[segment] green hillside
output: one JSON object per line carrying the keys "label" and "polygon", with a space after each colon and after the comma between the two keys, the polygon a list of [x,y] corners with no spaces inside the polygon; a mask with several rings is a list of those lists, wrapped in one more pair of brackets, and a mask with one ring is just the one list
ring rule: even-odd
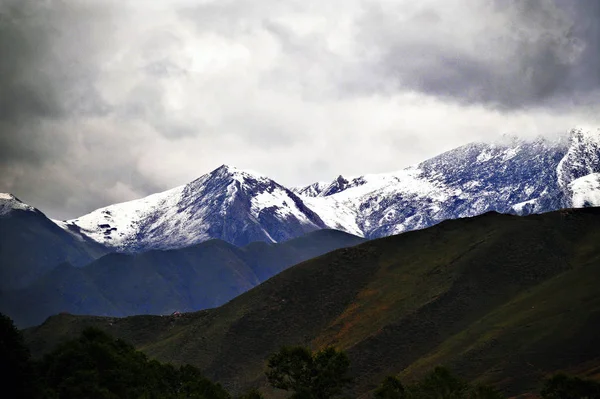
{"label": "green hillside", "polygon": [[368,393],[388,374],[396,374],[408,381],[418,378],[438,364],[445,365],[467,380],[498,384],[510,395],[538,390],[541,377],[559,370],[595,377],[600,363],[600,339],[596,335],[600,322],[600,231],[600,209],[586,208],[525,217],[510,216],[491,213],[468,219],[447,221],[431,228],[368,242],[355,247],[338,250],[294,266],[218,308],[175,317],[139,316],[118,319],[62,315],[50,318],[41,326],[26,330],[26,339],[34,354],[40,355],[66,339],[75,337],[85,326],[94,325],[131,342],[146,353],[163,361],[193,364],[234,393],[263,383],[264,359],[282,345],[305,344],[315,348],[334,345],[349,352],[355,382],[354,390],[357,395]]}

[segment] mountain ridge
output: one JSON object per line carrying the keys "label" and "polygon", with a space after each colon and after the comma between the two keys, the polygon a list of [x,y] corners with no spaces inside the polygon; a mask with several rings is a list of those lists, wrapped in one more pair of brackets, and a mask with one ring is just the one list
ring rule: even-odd
{"label": "mountain ridge", "polygon": [[109,249],[89,238],[73,231],[62,228],[37,209],[20,201],[15,196],[8,194],[0,194],[0,258],[0,292],[22,288],[30,284],[43,275],[49,272],[61,263],[68,262],[75,266],[80,267],[109,252]]}
{"label": "mountain ridge", "polygon": [[[541,137],[529,140],[508,136],[491,143],[470,143],[396,172],[349,177],[339,176],[331,182],[317,182],[304,187],[288,188],[262,175],[224,165],[185,185],[140,199],[104,207],[75,219],[55,223],[74,234],[88,237],[116,251],[133,253],[153,249],[178,248],[215,238],[242,246],[254,241],[279,242],[319,229],[330,228],[371,239],[427,227],[444,220],[472,216],[494,210],[499,212],[525,215],[595,203],[593,173],[600,173],[600,129],[573,128],[569,133],[552,140]],[[591,202],[581,198],[591,196]]]}
{"label": "mountain ridge", "polygon": [[15,289],[0,290],[0,311],[11,316],[18,326],[26,327],[38,324],[51,315],[62,312],[120,317],[138,314],[169,314],[175,311],[194,311],[219,306],[276,274],[295,264],[338,248],[355,245],[365,240],[336,230],[318,230],[299,237],[277,244],[253,243],[243,247],[238,247],[222,240],[214,239],[183,248],[164,250],[151,250],[140,253],[125,253],[113,252],[91,261],[83,267],[74,267],[67,262],[63,262],[39,275],[25,286]]}

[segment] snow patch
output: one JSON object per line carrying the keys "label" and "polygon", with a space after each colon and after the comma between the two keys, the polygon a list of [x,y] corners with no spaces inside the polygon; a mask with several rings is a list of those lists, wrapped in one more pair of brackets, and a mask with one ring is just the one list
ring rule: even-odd
{"label": "snow patch", "polygon": [[600,206],[600,173],[593,173],[575,180],[570,183],[569,187],[572,193],[572,203],[573,207]]}
{"label": "snow patch", "polygon": [[302,222],[302,223],[311,224],[311,223],[306,216],[296,205],[294,200],[282,189],[276,188],[272,192],[266,191],[253,196],[251,200],[251,208],[253,216],[257,218],[261,211],[267,208],[275,208],[275,212],[281,219],[294,218]]}
{"label": "snow patch", "polygon": [[127,242],[133,239],[140,230],[141,220],[151,216],[161,209],[168,213],[175,212],[177,202],[185,186],[180,186],[173,189],[136,200],[116,204],[101,208],[81,217],[56,224],[62,227],[66,224],[77,225],[85,235],[98,242],[119,248],[124,246]]}
{"label": "snow patch", "polygon": [[339,201],[333,196],[327,197],[303,198],[304,204],[319,216],[324,223],[331,228],[344,231],[359,236],[364,237],[364,233],[358,224],[358,212],[353,206],[349,206],[341,201]]}
{"label": "snow patch", "polygon": [[502,158],[503,161],[507,161],[513,158],[517,155],[520,150],[519,146],[515,148],[511,148],[506,151],[505,152]]}
{"label": "snow patch", "polygon": [[484,150],[476,158],[478,162],[485,162],[493,158],[494,156],[491,150]]}
{"label": "snow patch", "polygon": [[527,201],[525,201],[512,205],[511,209],[516,213],[520,215],[523,214],[525,209],[529,207],[535,207],[538,201],[537,197],[536,199],[532,199]]}

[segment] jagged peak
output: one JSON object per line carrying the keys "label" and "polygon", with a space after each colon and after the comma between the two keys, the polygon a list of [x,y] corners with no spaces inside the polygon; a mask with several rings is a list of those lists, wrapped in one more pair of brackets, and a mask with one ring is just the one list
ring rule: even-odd
{"label": "jagged peak", "polygon": [[336,179],[336,182],[344,184],[349,182],[348,181],[343,175],[339,175]]}
{"label": "jagged peak", "polygon": [[234,173],[239,170],[238,169],[238,168],[232,165],[223,164],[211,172],[210,173],[210,174],[217,173]]}
{"label": "jagged peak", "polygon": [[291,191],[296,194],[309,197],[317,197],[324,190],[330,185],[330,182],[323,181],[319,181],[313,183],[306,186],[298,186],[290,188],[290,192]]}
{"label": "jagged peak", "polygon": [[344,175],[339,175],[338,177],[333,180],[327,188],[322,191],[321,196],[327,196],[338,192],[344,190],[346,186],[349,182],[342,176]]}
{"label": "jagged peak", "polygon": [[241,169],[231,165],[224,164],[219,167],[208,174],[210,176],[221,176],[219,177],[227,176],[237,180],[243,179],[250,178],[257,180],[264,180],[268,178],[262,174],[252,170],[246,169]]}
{"label": "jagged peak", "polygon": [[271,179],[259,173],[249,170],[240,169],[234,166],[224,164],[210,172],[203,175],[186,185],[184,190],[191,190],[193,191],[211,182],[219,182],[219,184],[225,184],[229,185],[235,183],[247,185],[253,182],[259,182],[263,183],[272,181]]}

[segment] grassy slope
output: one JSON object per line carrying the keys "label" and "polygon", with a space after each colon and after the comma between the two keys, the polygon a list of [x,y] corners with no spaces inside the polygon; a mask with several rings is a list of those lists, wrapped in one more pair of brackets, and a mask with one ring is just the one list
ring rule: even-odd
{"label": "grassy slope", "polygon": [[141,316],[117,319],[59,316],[50,319],[40,327],[28,330],[26,336],[33,351],[39,354],[88,325],[94,324],[133,342],[140,348],[162,360],[193,363],[231,389],[238,390],[260,382],[266,356],[285,344],[307,344],[315,348],[333,344],[349,351],[357,380],[355,388],[357,394],[366,393],[387,374],[399,374],[406,379],[416,378],[437,364],[449,365],[466,378],[499,383],[511,394],[534,390],[541,376],[561,368],[594,376],[600,363],[600,340],[595,333],[600,325],[600,292],[596,291],[600,277],[600,209],[582,209],[521,218],[490,213],[479,217],[445,222],[428,229],[373,241],[352,248],[335,251],[292,267],[217,309],[187,314],[180,318]]}

